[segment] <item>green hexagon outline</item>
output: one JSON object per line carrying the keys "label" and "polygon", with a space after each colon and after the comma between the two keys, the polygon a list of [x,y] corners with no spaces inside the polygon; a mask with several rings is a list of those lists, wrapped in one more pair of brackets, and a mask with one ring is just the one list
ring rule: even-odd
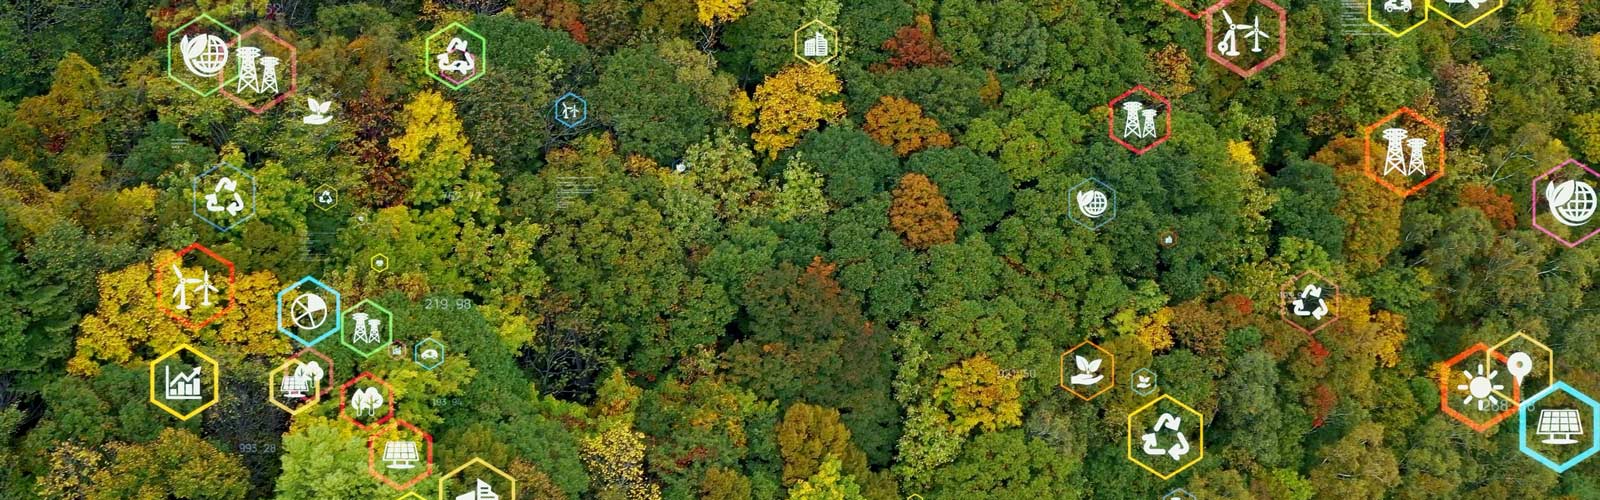
{"label": "green hexagon outline", "polygon": [[365,299],[341,312],[341,316],[345,316],[363,306],[370,306],[383,313],[386,318],[384,329],[385,341],[369,352],[364,352],[350,343],[347,339],[353,328],[342,328],[340,334],[340,343],[360,355],[365,359],[370,357],[377,352],[389,346],[393,342],[392,333],[393,316],[391,312],[376,302],[369,299]]}
{"label": "green hexagon outline", "polygon": [[1424,5],[1422,12],[1424,17],[1412,25],[1398,32],[1386,25],[1373,18],[1373,3],[1379,0],[1367,0],[1366,4],[1367,8],[1367,19],[1369,23],[1380,28],[1395,38],[1399,38],[1407,34],[1426,23],[1430,18],[1430,12],[1434,10],[1432,6],[1432,0],[1422,0]]}
{"label": "green hexagon outline", "polygon": [[171,49],[173,35],[181,32],[185,29],[203,18],[220,27],[237,38],[239,33],[227,25],[204,13],[203,13],[188,22],[170,31],[167,36],[166,51],[166,75],[172,80],[202,97],[208,97],[215,93],[238,78],[237,74],[227,80],[221,81],[211,90],[203,92],[172,74],[173,63]]}
{"label": "green hexagon outline", "polygon": [[1496,5],[1492,8],[1487,10],[1480,15],[1464,23],[1443,10],[1434,7],[1431,1],[1428,2],[1429,8],[1451,22],[1462,28],[1469,28],[1494,13],[1502,9],[1505,5],[1505,0],[1496,0]]}
{"label": "green hexagon outline", "polygon": [[[425,40],[423,59],[423,68],[428,75],[452,90],[459,90],[479,79],[486,73],[489,67],[486,38],[458,22],[452,22],[429,35]],[[433,39],[452,28],[456,28],[473,36],[478,42],[480,68],[470,77],[458,84],[454,84],[440,76],[434,71],[426,71],[433,56],[431,52]]]}

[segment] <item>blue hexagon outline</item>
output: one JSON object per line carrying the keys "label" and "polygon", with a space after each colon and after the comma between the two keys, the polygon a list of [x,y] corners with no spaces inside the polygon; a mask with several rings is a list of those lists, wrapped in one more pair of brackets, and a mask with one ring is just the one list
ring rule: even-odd
{"label": "blue hexagon outline", "polygon": [[[190,196],[193,215],[209,224],[220,231],[225,232],[254,217],[256,213],[257,184],[254,176],[225,161],[220,161],[200,174],[192,178]],[[198,212],[198,199],[197,195],[200,191],[199,180],[224,166],[227,166],[250,180],[250,191],[249,210],[247,215],[233,222],[225,228]]]}
{"label": "blue hexagon outline", "polygon": [[1518,410],[1519,418],[1519,450],[1557,473],[1562,473],[1600,451],[1600,435],[1590,432],[1591,447],[1565,462],[1558,464],[1527,446],[1527,410],[1540,400],[1558,390],[1565,392],[1592,408],[1590,429],[1600,428],[1600,403],[1562,381],[1556,383],[1521,403]]}
{"label": "blue hexagon outline", "polygon": [[[308,275],[291,285],[279,291],[276,295],[276,326],[279,332],[284,333],[306,347],[312,347],[329,337],[342,331],[343,314],[336,311],[342,311],[341,294],[314,277]],[[283,305],[282,300],[284,295],[293,290],[297,290],[308,281],[331,293],[335,299],[334,310],[337,317],[335,326],[309,342],[283,327],[282,320]]]}
{"label": "blue hexagon outline", "polygon": [[[1147,367],[1142,367],[1130,373],[1129,386],[1131,391],[1140,396],[1147,396],[1159,390],[1159,377],[1154,371]],[[1153,381],[1155,382],[1150,389],[1141,393],[1133,382],[1137,379],[1137,375],[1142,372],[1145,372],[1150,374]]]}
{"label": "blue hexagon outline", "polygon": [[1069,205],[1068,214],[1070,220],[1092,231],[1097,230],[1116,218],[1117,214],[1117,191],[1109,185],[1102,181],[1094,177],[1090,177],[1069,188],[1068,193],[1069,197],[1081,187],[1091,182],[1098,185],[1110,192],[1110,212],[1109,217],[1105,217],[1092,226],[1078,219],[1075,205]]}
{"label": "blue hexagon outline", "polygon": [[[441,342],[431,337],[428,337],[417,343],[412,347],[413,362],[422,367],[426,370],[431,371],[443,363],[446,356],[446,351],[447,347]],[[428,342],[431,342],[439,347],[440,355],[438,360],[431,366],[422,363],[418,357],[420,351],[419,347]]]}
{"label": "blue hexagon outline", "polygon": [[[588,108],[587,101],[583,98],[572,92],[568,92],[556,100],[552,104],[552,118],[569,129],[573,129],[587,121],[588,115]],[[558,112],[558,107],[560,103],[570,98],[576,98],[582,105],[582,115],[580,119],[575,122],[570,123],[560,118]]]}

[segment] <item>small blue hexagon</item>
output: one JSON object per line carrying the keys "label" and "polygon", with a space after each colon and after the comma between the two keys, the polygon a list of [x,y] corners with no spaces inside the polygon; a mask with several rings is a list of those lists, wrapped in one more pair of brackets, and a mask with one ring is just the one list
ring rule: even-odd
{"label": "small blue hexagon", "polygon": [[555,120],[570,129],[575,128],[587,121],[587,101],[574,93],[568,92],[553,103],[552,110],[552,115]]}
{"label": "small blue hexagon", "polygon": [[[430,371],[442,364],[445,357],[445,345],[441,342],[432,338],[426,338],[415,345],[413,349],[413,358],[414,362],[425,369]],[[425,344],[430,344],[435,347],[430,349],[424,347]]]}
{"label": "small blue hexagon", "polygon": [[[1588,396],[1576,390],[1561,380],[1521,403],[1518,408],[1519,422],[1519,448],[1524,453],[1557,473],[1561,473],[1574,466],[1600,451],[1600,435],[1595,434],[1594,429],[1600,429],[1600,403]],[[1587,449],[1564,462],[1557,463],[1527,446],[1527,410],[1540,400],[1558,390],[1565,392],[1590,407],[1590,422],[1589,427],[1590,445]]]}
{"label": "small blue hexagon", "polygon": [[[256,192],[256,183],[253,176],[232,164],[223,161],[216,164],[192,179],[191,203],[193,215],[221,231],[227,231],[255,216]],[[248,198],[243,194],[246,190],[239,187],[243,183],[248,183]]]}
{"label": "small blue hexagon", "polygon": [[[1131,391],[1140,396],[1147,396],[1157,391],[1159,387],[1157,374],[1148,368],[1140,368],[1131,374],[1129,380],[1129,386]],[[1139,386],[1141,376],[1146,377],[1148,383],[1146,387],[1142,388]]]}
{"label": "small blue hexagon", "polygon": [[1069,200],[1068,217],[1089,230],[1096,230],[1115,218],[1117,214],[1117,193],[1114,188],[1095,178],[1089,178],[1075,185],[1068,190]]}
{"label": "small blue hexagon", "polygon": [[[277,329],[303,345],[310,347],[342,331],[343,319],[340,294],[332,288],[311,276],[307,276],[276,293]],[[289,325],[301,330],[309,330],[314,332],[322,329],[331,317],[333,325],[317,334],[310,341],[285,326],[284,309],[284,295],[303,289],[307,284],[323,290],[335,300],[330,308],[320,294],[303,292],[292,298],[290,308],[291,316]],[[316,319],[314,314],[320,310],[323,314],[320,320]]]}

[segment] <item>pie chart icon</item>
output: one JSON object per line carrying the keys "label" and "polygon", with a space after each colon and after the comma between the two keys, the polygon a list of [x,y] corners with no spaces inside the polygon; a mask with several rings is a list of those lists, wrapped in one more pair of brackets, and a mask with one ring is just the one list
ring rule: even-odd
{"label": "pie chart icon", "polygon": [[328,319],[328,307],[324,299],[315,293],[303,293],[294,299],[290,308],[291,318],[295,326],[303,330],[317,329]]}

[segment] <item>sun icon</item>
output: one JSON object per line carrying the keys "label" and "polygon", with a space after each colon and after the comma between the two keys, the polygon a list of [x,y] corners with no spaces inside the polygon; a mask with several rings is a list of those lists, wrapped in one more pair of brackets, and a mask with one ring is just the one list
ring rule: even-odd
{"label": "sun icon", "polygon": [[[1476,400],[1478,411],[1488,411],[1501,405],[1499,399],[1494,395],[1494,391],[1504,390],[1504,386],[1493,382],[1494,378],[1498,375],[1498,370],[1488,370],[1483,362],[1479,362],[1476,376],[1466,369],[1462,373],[1467,382],[1457,386],[1457,390],[1467,392],[1467,396],[1463,400],[1464,405],[1470,405]],[[1484,371],[1488,371],[1487,376]]]}

